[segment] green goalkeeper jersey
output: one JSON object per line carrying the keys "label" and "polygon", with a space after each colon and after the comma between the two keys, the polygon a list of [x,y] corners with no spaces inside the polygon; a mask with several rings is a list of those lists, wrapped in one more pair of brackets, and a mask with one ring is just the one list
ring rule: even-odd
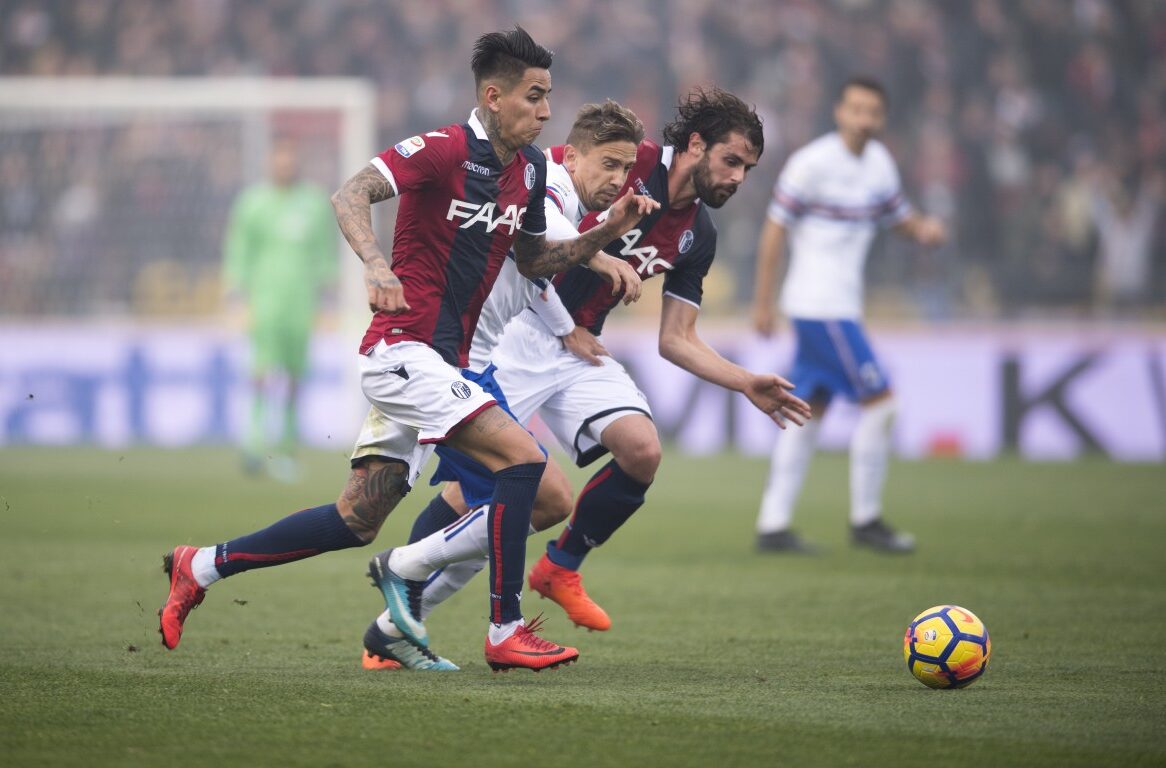
{"label": "green goalkeeper jersey", "polygon": [[231,213],[224,244],[224,272],[228,287],[245,295],[255,327],[274,324],[306,330],[311,326],[321,287],[335,279],[337,267],[335,219],[327,195],[319,187],[306,183],[297,183],[289,187],[279,187],[269,183],[261,183],[248,188],[235,200]]}

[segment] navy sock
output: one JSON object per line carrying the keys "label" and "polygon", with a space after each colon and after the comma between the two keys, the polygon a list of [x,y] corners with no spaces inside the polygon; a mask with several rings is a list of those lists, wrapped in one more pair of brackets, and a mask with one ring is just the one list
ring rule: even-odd
{"label": "navy sock", "polygon": [[557,565],[577,571],[584,558],[591,549],[604,543],[643,504],[649,484],[642,483],[624,472],[615,460],[611,461],[597,472],[580,493],[574,514],[559,539],[548,543],[547,552],[548,558]]}
{"label": "navy sock", "polygon": [[488,526],[490,550],[490,584],[491,622],[501,624],[522,619],[520,599],[525,566],[525,551],[534,499],[545,467],[544,462],[512,466],[494,473],[495,489],[488,513]]}
{"label": "navy sock", "polygon": [[414,523],[408,541],[411,544],[456,522],[460,517],[454,509],[438,493],[419,514]]}
{"label": "navy sock", "polygon": [[266,528],[216,546],[215,566],[221,576],[226,577],[253,569],[273,566],[306,558],[329,551],[361,546],[365,543],[351,531],[340,515],[335,503],[295,512]]}

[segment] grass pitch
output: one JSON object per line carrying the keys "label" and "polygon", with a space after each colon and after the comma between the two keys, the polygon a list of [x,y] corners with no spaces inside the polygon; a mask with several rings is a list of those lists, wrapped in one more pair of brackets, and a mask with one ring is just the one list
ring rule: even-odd
{"label": "grass pitch", "polygon": [[[487,607],[482,577],[430,618],[433,648],[462,665],[460,674],[376,673],[359,669],[360,637],[382,602],[362,574],[371,549],[345,551],[220,582],[191,616],[181,648],[167,653],[158,642],[155,611],[167,591],[159,556],[177,543],[209,544],[261,527],[284,514],[333,499],[347,474],[343,456],[309,454],[303,483],[293,487],[242,477],[230,450],[165,451],[0,450],[0,763],[7,765],[159,766],[836,765],[1134,766],[1166,764],[1166,557],[1166,469],[1089,461],[1071,464],[925,462],[894,465],[889,486],[889,518],[920,539],[915,556],[887,557],[851,549],[845,537],[846,469],[844,457],[818,456],[797,516],[798,529],[828,550],[820,557],[758,555],[752,550],[754,516],[766,462],[729,456],[701,460],[668,454],[647,505],[583,568],[589,592],[611,612],[615,627],[605,634],[576,631],[553,604],[527,597],[526,615],[547,611],[547,638],[580,647],[580,663],[554,672],[493,675],[481,657]],[[964,605],[985,620],[993,640],[993,661],[982,680],[960,692],[927,690],[908,674],[900,652],[903,629],[920,610],[945,601]],[[391,518],[378,543],[400,543],[430,490],[420,487]],[[547,537],[540,536],[529,548],[531,562]]]}

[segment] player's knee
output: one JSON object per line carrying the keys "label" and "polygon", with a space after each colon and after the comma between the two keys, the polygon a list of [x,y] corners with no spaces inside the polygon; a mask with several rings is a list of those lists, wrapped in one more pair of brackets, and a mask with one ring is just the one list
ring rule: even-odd
{"label": "player's knee", "polygon": [[658,439],[653,435],[647,435],[628,441],[613,453],[618,464],[628,475],[643,483],[651,483],[662,460],[662,450]]}

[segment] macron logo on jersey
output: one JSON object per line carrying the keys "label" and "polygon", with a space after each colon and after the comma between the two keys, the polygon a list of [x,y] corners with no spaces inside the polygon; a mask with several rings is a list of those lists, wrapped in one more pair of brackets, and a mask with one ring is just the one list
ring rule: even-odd
{"label": "macron logo on jersey", "polygon": [[495,202],[488,202],[480,205],[461,200],[453,199],[446,216],[447,220],[464,219],[458,228],[467,229],[479,222],[485,223],[487,233],[491,233],[503,225],[508,227],[507,234],[512,235],[519,226],[526,211],[526,207],[520,208],[514,204],[508,205],[498,218],[494,218],[496,207]]}
{"label": "macron logo on jersey", "polygon": [[658,249],[654,246],[650,245],[642,247],[635,247],[642,235],[642,231],[638,229],[633,229],[621,237],[623,244],[619,255],[629,259],[633,257],[639,261],[639,265],[633,265],[638,273],[646,278],[664,271],[673,270],[673,265],[658,256]]}
{"label": "macron logo on jersey", "polygon": [[462,168],[468,171],[487,177],[491,177],[491,170],[487,167],[472,162],[467,160],[462,163]]}

